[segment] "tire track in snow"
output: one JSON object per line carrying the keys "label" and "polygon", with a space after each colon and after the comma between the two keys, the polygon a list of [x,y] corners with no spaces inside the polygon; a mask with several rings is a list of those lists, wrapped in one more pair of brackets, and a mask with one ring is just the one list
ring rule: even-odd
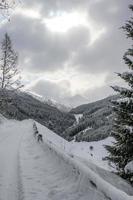
{"label": "tire track in snow", "polygon": [[[1,126],[0,129],[1,129],[0,136],[2,138],[0,141],[0,200],[21,200],[23,199],[19,197],[22,197],[22,187],[20,179],[22,177],[20,177],[19,158],[19,152],[20,144],[21,142],[24,129],[24,127],[22,130],[22,127],[21,122],[10,122],[10,121],[6,123],[7,128],[5,133],[5,125],[3,130],[2,128],[2,125],[0,125]],[[5,134],[6,132],[6,136],[2,136]]]}
{"label": "tire track in snow", "polygon": [[72,167],[68,164],[67,164],[54,153],[51,150],[45,143],[43,146],[43,148],[36,142],[31,134],[29,136],[25,136],[22,143],[20,153],[21,166],[22,174],[22,180],[24,192],[24,200],[61,200],[87,200],[85,199],[92,200],[107,200],[107,198],[91,184],[88,180],[81,176],[79,176],[78,172]]}

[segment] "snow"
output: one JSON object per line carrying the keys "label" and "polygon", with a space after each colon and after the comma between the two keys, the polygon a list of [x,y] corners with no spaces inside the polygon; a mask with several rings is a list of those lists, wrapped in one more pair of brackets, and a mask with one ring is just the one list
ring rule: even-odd
{"label": "snow", "polygon": [[[87,133],[85,132],[92,129],[92,127],[90,127],[88,126],[88,127],[78,133],[83,133],[81,134]],[[73,137],[75,137],[74,140],[75,141],[76,136]]]}
{"label": "snow", "polygon": [[56,154],[54,150],[47,145],[46,143],[41,145],[37,144],[36,140],[31,135],[24,137],[21,146],[20,155],[21,171],[23,190],[23,196],[25,200],[31,200],[35,199],[40,200],[44,199],[65,200],[65,199],[70,200],[77,200],[75,199],[84,200],[89,199],[102,200],[106,199],[105,195],[101,192],[95,189],[89,182],[85,186],[84,179],[78,175],[75,168],[68,163],[66,163],[62,157],[58,155],[59,152]]}
{"label": "snow", "polygon": [[80,118],[84,117],[83,116],[83,114],[74,114],[75,118],[76,118],[76,122],[79,123]]}
{"label": "snow", "polygon": [[[126,195],[120,189],[120,191],[111,185],[107,182],[105,181],[104,183],[105,176],[104,179],[99,176],[99,174],[94,173],[94,171],[87,167],[81,162],[74,157],[72,156],[67,156],[67,154],[63,152],[65,151],[57,146],[58,145],[54,140],[54,138],[51,143],[47,138],[47,142],[46,142],[50,149],[52,150],[55,155],[59,157],[59,159],[62,158],[62,160],[66,162],[70,166],[74,167],[79,175],[83,175],[83,180],[81,180],[86,182],[86,178],[85,178],[86,176],[88,181],[88,179],[90,180],[99,187],[99,190],[107,197],[113,199],[132,199],[132,196],[131,198]],[[116,181],[116,185],[117,183],[117,186],[119,181],[117,177]],[[68,150],[67,147],[65,148],[66,152]],[[44,133],[40,131],[42,130],[38,130],[41,132],[42,135]],[[104,177],[105,175],[107,173],[104,173]],[[46,136],[46,132],[44,135]],[[131,191],[133,192],[131,187]],[[124,184],[123,187],[125,186]]]}
{"label": "snow", "polygon": [[117,103],[128,103],[128,104],[132,102],[133,102],[133,98],[132,98],[124,97],[126,98],[121,98],[116,100]]}
{"label": "snow", "polygon": [[32,91],[28,91],[25,93],[27,93],[32,96],[36,99],[40,101],[41,102],[45,103],[51,106],[55,107],[60,110],[65,112],[69,112],[72,108],[63,104],[62,104],[58,102],[54,99],[46,97],[43,96],[36,93]]}
{"label": "snow", "polygon": [[133,161],[130,161],[125,167],[125,172],[128,173],[133,173]]}
{"label": "snow", "polygon": [[126,71],[128,72],[123,72],[121,75],[122,78],[126,78],[129,77],[132,81],[133,76],[133,72],[131,71]]}
{"label": "snow", "polygon": [[[68,142],[45,127],[37,123],[36,123],[40,134],[42,134],[44,142],[39,144],[33,135],[33,120],[25,120],[21,122],[8,120],[0,125],[0,200],[36,200],[87,200],[133,200],[133,192],[131,187],[124,181],[111,173],[104,170],[95,165],[90,159],[86,160],[86,157],[81,155],[81,151],[77,144]],[[94,152],[97,152],[100,145],[95,145]],[[110,137],[108,142],[113,141]],[[101,141],[101,149],[103,143]],[[113,177],[111,181],[111,176]]]}
{"label": "snow", "polygon": [[133,133],[133,126],[130,126],[126,125],[124,127],[126,131],[126,129],[131,133],[129,134]]}
{"label": "snow", "polygon": [[[80,157],[86,160],[87,161],[97,165],[105,169],[110,171],[114,169],[110,166],[109,165],[107,161],[103,161],[103,157],[104,159],[107,155],[107,152],[105,148],[104,149],[104,145],[111,145],[112,142],[114,142],[114,138],[110,137],[106,138],[106,139],[95,142],[79,142],[71,141],[73,142],[68,142],[64,139],[51,131],[48,129],[44,130],[44,127],[42,126],[38,123],[36,123],[40,133],[42,134],[44,139],[49,143],[53,145],[58,147],[58,148],[62,149],[68,154],[72,156],[75,156]],[[90,147],[93,146],[93,150],[90,150]]]}
{"label": "snow", "polygon": [[20,143],[21,137],[22,137],[23,131],[21,131],[21,123],[17,123],[18,125],[17,127],[15,122],[11,122],[6,124],[0,125],[0,199],[3,200],[18,200],[18,151]]}
{"label": "snow", "polygon": [[0,124],[5,122],[6,120],[6,118],[2,115],[0,113]]}
{"label": "snow", "polygon": [[[127,91],[128,89],[123,87],[115,86],[111,87],[116,91],[121,92]],[[129,90],[132,91],[132,90],[133,89]]]}
{"label": "snow", "polygon": [[[105,169],[110,171],[114,170],[110,165],[109,167],[108,161],[103,160],[107,155],[107,151],[104,146],[105,145],[111,145],[113,141],[114,143],[114,138],[110,137],[107,138],[96,142],[76,142],[72,141],[70,144],[69,151],[72,154],[84,159],[87,161],[97,165]],[[92,147],[93,149],[90,148]]]}

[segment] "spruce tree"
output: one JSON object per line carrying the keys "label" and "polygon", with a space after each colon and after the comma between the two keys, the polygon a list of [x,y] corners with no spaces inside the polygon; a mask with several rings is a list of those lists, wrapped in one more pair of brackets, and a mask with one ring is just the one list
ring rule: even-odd
{"label": "spruce tree", "polygon": [[[127,83],[127,87],[121,87],[117,86],[111,87],[120,95],[119,99],[113,101],[114,119],[114,123],[113,128],[112,135],[115,139],[115,141],[112,146],[106,146],[107,151],[108,149],[109,155],[107,158],[110,161],[115,164],[120,175],[124,178],[128,180],[132,183],[133,183],[133,174],[126,174],[125,170],[124,170],[126,165],[130,162],[133,161],[133,45],[131,44],[132,45],[126,52],[123,57],[125,63],[128,67],[128,71],[127,71],[123,73],[118,73],[117,75],[121,78]],[[131,16],[130,20],[127,21],[124,26],[120,27],[125,31],[127,38],[131,40],[132,43],[133,39],[133,17]],[[133,13],[133,5],[128,6]]]}

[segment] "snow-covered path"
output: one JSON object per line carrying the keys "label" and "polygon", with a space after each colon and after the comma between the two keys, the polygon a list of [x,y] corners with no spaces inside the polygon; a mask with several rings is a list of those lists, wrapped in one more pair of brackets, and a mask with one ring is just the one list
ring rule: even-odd
{"label": "snow-covered path", "polygon": [[77,174],[75,169],[70,166],[56,155],[46,144],[38,144],[34,138],[32,132],[32,126],[33,122],[29,121],[17,122],[7,122],[4,126],[0,127],[1,128],[0,135],[0,200],[36,200],[34,199],[41,200],[84,200],[88,199],[93,200],[106,200],[105,196],[95,188],[94,184],[86,184],[82,181],[81,177]]}
{"label": "snow-covered path", "polygon": [[5,127],[5,131],[4,129],[0,130],[0,133],[3,133],[3,135],[1,135],[0,146],[0,200],[18,200],[18,194],[19,196],[18,187],[18,164],[19,166],[18,159],[18,152],[22,135],[22,132],[18,130],[20,130],[20,125],[17,130],[17,128],[14,123],[9,123],[8,126]]}
{"label": "snow-covered path", "polygon": [[[91,163],[87,166],[81,163],[82,162],[77,162],[75,157],[68,154],[66,150],[68,144],[67,142],[45,127],[38,124],[39,132],[43,134],[44,143],[38,143],[33,136],[33,120],[26,120],[21,122],[9,120],[3,124],[0,124],[0,200],[131,200],[133,196],[130,196],[121,190],[116,188],[99,176],[98,170],[94,171],[91,168]],[[103,170],[102,176],[109,176]]]}
{"label": "snow-covered path", "polygon": [[24,197],[22,197],[26,200],[35,200],[33,199],[42,200],[98,200],[105,200],[107,199],[103,193],[97,190],[95,186],[90,183],[84,182],[84,178],[79,176],[79,175],[74,168],[68,164],[62,159],[49,147],[45,144],[38,144],[31,134],[28,138],[26,134],[21,146],[20,154],[22,185],[23,185]]}

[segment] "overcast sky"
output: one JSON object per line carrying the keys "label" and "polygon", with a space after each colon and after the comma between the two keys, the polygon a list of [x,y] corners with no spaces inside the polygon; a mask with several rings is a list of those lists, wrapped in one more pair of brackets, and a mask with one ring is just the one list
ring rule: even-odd
{"label": "overcast sky", "polygon": [[109,86],[114,85],[121,84],[121,80],[113,72],[121,72],[127,69],[122,59],[123,54],[130,44],[126,38],[122,30],[119,29],[130,16],[132,14],[129,12],[128,5],[133,2],[130,0],[22,0],[22,3],[17,7],[12,16],[10,22],[4,22],[0,28],[0,38],[2,38],[5,32],[8,32],[11,37],[15,48],[19,53],[19,65],[22,70],[23,79],[26,85],[26,89],[33,91],[48,98],[52,98],[58,101],[77,105],[85,102],[89,102],[103,98],[113,93]]}

